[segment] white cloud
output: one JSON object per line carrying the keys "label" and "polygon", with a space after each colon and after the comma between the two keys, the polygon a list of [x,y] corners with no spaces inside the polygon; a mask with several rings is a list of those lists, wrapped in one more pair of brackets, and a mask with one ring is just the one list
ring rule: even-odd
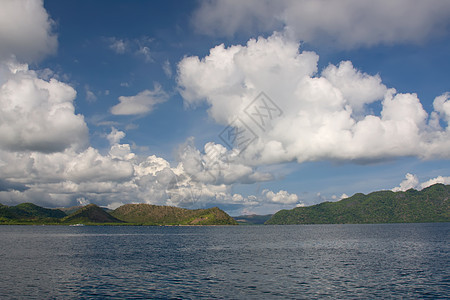
{"label": "white cloud", "polygon": [[109,153],[109,155],[114,159],[119,159],[123,160],[128,161],[132,159],[136,156],[135,154],[131,152],[131,148],[129,144],[115,144],[111,146]]}
{"label": "white cloud", "polygon": [[[195,176],[191,172],[196,167],[191,164],[200,162],[186,158],[174,167],[165,159],[153,155],[145,157],[134,154],[129,144],[119,144],[122,133],[113,129],[110,138],[112,144],[108,153],[104,154],[91,147],[81,151],[67,149],[62,152],[49,153],[31,152],[13,152],[0,150],[0,202],[4,204],[13,204],[28,201],[43,205],[58,206],[75,205],[81,199],[101,205],[109,205],[123,203],[147,203],[163,205],[173,205],[187,207],[208,207],[212,204],[230,205],[235,211],[249,206],[258,207],[268,202],[283,205],[293,196],[283,191],[276,194],[267,192],[268,197],[259,196],[246,197],[232,192],[232,183],[255,181],[259,175],[263,179],[263,174],[259,174],[251,168],[238,164],[227,167],[238,169],[235,175],[229,169],[224,172],[218,168],[202,169],[203,175]],[[212,180],[206,172],[216,175],[218,180]],[[201,160],[207,154],[199,154]]]}
{"label": "white cloud", "polygon": [[421,184],[420,185],[420,189],[423,189],[435,184],[439,184],[437,183],[448,185],[450,184],[450,176],[446,177],[441,176],[437,176],[437,177],[431,179]]}
{"label": "white cloud", "polygon": [[190,177],[192,181],[208,184],[213,184],[217,185],[224,184],[228,185],[236,183],[250,183],[266,181],[273,179],[272,175],[267,173],[261,173],[238,158],[237,152],[228,151],[224,146],[210,142],[204,146],[204,152],[202,153],[194,147],[192,138],[183,145],[178,149],[178,158],[186,175]]}
{"label": "white cloud", "polygon": [[122,131],[117,130],[114,126],[113,128],[112,126],[111,131],[107,136],[107,138],[110,143],[110,145],[118,144],[122,138],[123,139],[125,137],[125,133]]}
{"label": "white cloud", "polygon": [[341,199],[339,200],[345,199],[349,197],[347,194],[343,193],[340,197],[339,199]]}
{"label": "white cloud", "polygon": [[122,39],[118,39],[114,37],[112,37],[107,40],[110,42],[109,48],[111,49],[118,54],[123,54],[127,51],[128,51],[129,46],[129,42],[125,40],[125,41]]}
{"label": "white cloud", "polygon": [[192,19],[193,25],[199,32],[211,35],[224,35],[231,36],[238,32],[270,31],[277,26],[282,26],[283,22],[279,15],[283,8],[283,3],[275,3],[283,1],[244,1],[233,0],[229,1],[216,1],[202,2],[198,10],[194,12]]}
{"label": "white cloud", "polygon": [[419,183],[419,180],[417,176],[413,174],[408,173],[405,175],[405,179],[400,183],[399,187],[396,187],[391,190],[395,192],[401,191],[405,191],[411,189],[413,189],[417,187]]}
{"label": "white cloud", "polygon": [[337,195],[332,195],[331,198],[332,201],[337,201],[345,199],[349,197],[347,194],[343,193],[339,198]]}
{"label": "white cloud", "polygon": [[[113,207],[128,203],[146,203],[162,205],[171,205],[194,208],[209,207],[213,205],[219,205],[238,214],[248,209],[266,211],[282,208],[291,208],[293,204],[299,203],[297,195],[289,193],[283,190],[276,192],[265,190],[260,194],[245,197],[232,191],[232,183],[254,181],[255,170],[236,163],[232,165],[225,171],[208,167],[199,171],[205,175],[206,171],[219,177],[211,181],[211,177],[191,173],[196,167],[190,164],[199,162],[185,158],[174,167],[163,158],[153,155],[145,157],[132,153],[130,145],[114,143],[107,154],[100,154],[98,150],[90,147],[80,152],[69,149],[59,153],[19,152],[0,151],[0,183],[4,188],[0,188],[0,203],[11,205],[22,202],[31,202],[48,206],[69,206],[88,202]],[[198,156],[205,165],[205,153]],[[242,169],[234,174],[230,173],[232,169]],[[226,176],[236,176],[231,178]]]}
{"label": "white cloud", "polygon": [[276,203],[287,204],[294,204],[298,202],[298,196],[295,194],[289,194],[287,191],[281,190],[279,192],[275,193],[272,191],[266,189],[262,191],[262,194],[268,201]]}
{"label": "white cloud", "polygon": [[[251,39],[245,46],[237,45],[226,48],[222,45],[212,48],[208,56],[201,59],[197,57],[185,57],[178,65],[178,86],[186,104],[191,107],[205,101],[210,107],[208,112],[215,121],[224,125],[231,124],[237,119],[252,129],[257,137],[237,158],[249,165],[259,165],[297,160],[298,162],[324,160],[339,160],[365,163],[371,161],[404,156],[416,156],[422,158],[450,157],[450,130],[436,127],[423,107],[416,94],[399,93],[383,84],[379,75],[370,75],[355,69],[350,62],[343,62],[336,66],[330,65],[321,74],[317,74],[317,54],[305,51],[299,52],[298,43],[282,34],[275,33],[268,38]],[[246,112],[254,105],[254,99],[262,91],[282,110],[282,116],[271,119],[264,117],[270,123],[258,127]],[[431,115],[433,120],[447,119],[448,93],[435,99],[435,111]],[[378,114],[372,113],[367,105],[379,101],[383,110]]]}
{"label": "white cloud", "polygon": [[79,205],[84,206],[90,204],[89,200],[85,199],[87,198],[81,197],[76,199],[78,200],[77,201]]}
{"label": "white cloud", "polygon": [[75,157],[70,157],[70,161],[68,161],[64,173],[64,177],[68,180],[75,183],[86,182],[118,182],[125,181],[131,178],[134,172],[133,165],[128,162],[120,160],[114,160],[110,157],[101,155],[96,149],[90,147],[85,151],[74,156]]}
{"label": "white cloud", "polygon": [[387,0],[374,1],[366,0],[346,0],[342,1],[324,0],[299,0],[263,1],[256,0],[242,1],[218,0],[201,2],[200,6],[193,16],[192,21],[194,26],[199,32],[211,35],[222,35],[231,36],[235,34],[244,32],[249,33],[271,32],[286,27],[299,40],[317,44],[329,44],[342,48],[350,48],[380,44],[411,43],[419,43],[431,37],[447,35],[450,22],[450,5],[449,1],[432,0],[428,1],[406,0],[391,1]]}
{"label": "white cloud", "polygon": [[140,55],[144,57],[145,62],[152,62],[153,60],[151,56],[150,48],[146,46],[140,46],[140,47],[135,54]]}
{"label": "white cloud", "polygon": [[5,0],[1,2],[0,17],[0,59],[8,59],[13,55],[20,61],[30,62],[40,59],[49,54],[55,53],[57,48],[57,37],[53,30],[54,23],[50,18],[43,6],[43,0]]}
{"label": "white cloud", "polygon": [[446,184],[446,185],[450,184],[450,177],[438,176],[434,178],[428,180],[422,183],[419,182],[419,179],[415,174],[407,173],[404,180],[402,181],[398,187],[395,187],[391,190],[395,192],[401,191],[405,191],[410,189],[414,189],[421,190],[435,184],[441,183],[442,184]]}
{"label": "white cloud", "polygon": [[363,73],[355,69],[350,61],[343,61],[338,66],[330,65],[322,72],[322,76],[325,78],[342,93],[342,95],[348,102],[354,110],[359,111],[363,108],[364,105],[372,103],[378,100],[383,99],[387,89],[381,82],[381,78],[377,75],[373,76]]}
{"label": "white cloud", "polygon": [[114,37],[104,38],[104,42],[108,43],[108,47],[112,50],[117,54],[121,54],[132,53],[137,56],[143,57],[145,62],[153,62],[149,45],[154,40],[146,36],[142,36],[144,37],[133,39],[125,39]]}
{"label": "white cloud", "polygon": [[27,65],[18,64],[10,61],[8,64],[0,63],[0,68],[5,80],[0,87],[0,148],[15,151],[29,151],[52,152],[62,151],[70,147],[82,148],[87,145],[88,135],[88,130],[82,115],[75,114],[73,102],[77,94],[72,87],[53,78],[47,81],[40,79],[34,71],[29,70]]}
{"label": "white cloud", "polygon": [[[304,51],[298,54],[298,44],[290,41],[280,34],[275,34],[267,39],[262,38],[249,40],[246,46],[236,45],[227,48],[222,44],[211,49],[209,55],[202,59],[195,57],[186,57],[178,65],[178,82],[181,93],[187,105],[195,105],[205,101],[211,106],[209,113],[215,120],[223,124],[229,124],[253,99],[259,92],[263,91],[269,95],[281,95],[285,93],[291,97],[296,84],[305,77],[311,76],[317,72],[317,64],[318,56],[313,52]],[[275,99],[279,101],[288,99]]]}
{"label": "white cloud", "polygon": [[89,85],[85,85],[86,100],[89,102],[95,102],[97,99],[97,97],[94,92],[90,89]]}
{"label": "white cloud", "polygon": [[435,110],[441,117],[441,118],[447,122],[447,125],[450,124],[450,93],[448,92],[436,98],[433,103],[433,106]]}
{"label": "white cloud", "polygon": [[154,89],[152,90],[145,90],[141,92],[134,96],[120,96],[119,99],[120,103],[116,105],[111,108],[111,113],[115,115],[140,115],[149,113],[153,111],[155,105],[164,102],[168,99],[168,95],[162,88],[159,84],[155,84]]}

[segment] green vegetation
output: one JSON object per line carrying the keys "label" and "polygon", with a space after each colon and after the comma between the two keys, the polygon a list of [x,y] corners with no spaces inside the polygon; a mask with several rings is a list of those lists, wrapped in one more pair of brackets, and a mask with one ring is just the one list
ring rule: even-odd
{"label": "green vegetation", "polygon": [[290,210],[282,210],[273,215],[258,216],[258,215],[236,217],[236,221],[218,207],[192,210],[177,207],[142,204],[128,204],[111,211],[92,204],[82,207],[75,207],[64,209],[67,214],[61,209],[50,209],[41,207],[31,203],[24,203],[14,206],[8,206],[0,204],[0,224],[25,224],[29,225],[44,224],[126,225],[230,225],[245,224],[249,225],[260,224],[339,224],[384,223],[441,222],[450,222],[450,185],[436,184],[421,191],[417,191],[412,189],[405,192],[379,191],[365,195],[360,193],[337,202],[326,202],[308,207],[301,207]]}
{"label": "green vegetation", "polygon": [[240,225],[262,225],[273,216],[271,214],[265,215],[257,215],[253,214],[255,215],[248,215],[233,217],[237,222]]}
{"label": "green vegetation", "polygon": [[61,218],[65,217],[67,215],[60,210],[56,209],[49,209],[41,207],[31,203],[23,203],[18,205],[9,207],[5,205],[0,204],[0,224],[48,224],[59,223]]}
{"label": "green vegetation", "polygon": [[57,208],[60,210],[64,212],[67,216],[72,214],[74,213],[83,207],[84,206],[74,206],[70,207],[65,207]]}
{"label": "green vegetation", "polygon": [[166,206],[159,206],[144,204],[133,204],[125,205],[113,211],[110,211],[93,204],[85,206],[68,208],[63,210],[70,212],[68,215],[61,209],[49,209],[41,207],[31,203],[25,203],[15,206],[7,206],[0,204],[0,224],[9,225],[19,224],[24,225],[57,224],[112,225],[233,225],[237,224],[234,219],[223,211],[216,207],[207,209],[202,209],[192,210]]}
{"label": "green vegetation", "polygon": [[360,193],[346,199],[336,202],[327,202],[307,207],[301,207],[290,210],[282,210],[273,215],[265,224],[350,224],[373,223],[405,223],[428,222],[450,222],[450,204],[449,200],[450,192],[450,185],[436,184],[420,191],[411,189],[405,192],[380,191],[365,195]]}
{"label": "green vegetation", "polygon": [[237,224],[236,221],[223,211],[216,207],[207,209],[200,209],[192,210],[169,206],[161,206],[146,204],[129,204],[121,206],[112,212],[111,215],[125,222],[146,225],[233,225]]}
{"label": "green vegetation", "polygon": [[81,208],[68,216],[64,217],[61,221],[66,224],[78,224],[78,223],[82,224],[101,223],[105,224],[106,223],[124,223],[124,222],[112,216],[103,209],[94,204],[90,204]]}

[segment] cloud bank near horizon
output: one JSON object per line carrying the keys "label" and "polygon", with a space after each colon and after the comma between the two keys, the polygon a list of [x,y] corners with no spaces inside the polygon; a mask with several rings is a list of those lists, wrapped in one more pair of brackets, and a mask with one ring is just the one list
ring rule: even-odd
{"label": "cloud bank near horizon", "polygon": [[406,191],[410,189],[414,189],[421,190],[435,184],[443,184],[447,185],[450,184],[450,177],[437,176],[437,177],[428,180],[422,183],[419,182],[419,178],[415,174],[407,173],[404,180],[400,183],[398,187],[395,187],[391,190],[395,192],[402,191]]}

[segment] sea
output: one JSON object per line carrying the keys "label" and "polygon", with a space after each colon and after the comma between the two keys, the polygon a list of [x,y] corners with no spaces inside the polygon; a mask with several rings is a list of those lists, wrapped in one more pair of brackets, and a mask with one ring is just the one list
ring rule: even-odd
{"label": "sea", "polygon": [[450,223],[418,224],[336,225],[224,226],[52,226],[0,226],[0,299],[376,299],[445,299],[450,297]]}

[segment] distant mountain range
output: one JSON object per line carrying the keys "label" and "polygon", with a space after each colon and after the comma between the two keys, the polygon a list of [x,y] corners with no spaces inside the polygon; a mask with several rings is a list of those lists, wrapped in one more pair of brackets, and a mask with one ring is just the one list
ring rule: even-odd
{"label": "distant mountain range", "polygon": [[216,207],[207,209],[200,209],[192,210],[174,207],[143,204],[128,204],[120,207],[112,211],[107,210],[96,205],[92,204],[76,208],[65,209],[69,214],[60,209],[49,209],[41,207],[31,203],[25,203],[14,206],[7,206],[0,204],[0,224],[75,224],[96,225],[100,224],[121,225],[237,225],[236,221],[223,211]]}
{"label": "distant mountain range", "polygon": [[300,207],[289,210],[282,210],[273,215],[265,224],[272,224],[276,225],[287,224],[351,224],[374,223],[406,223],[429,222],[450,222],[450,185],[436,184],[420,191],[412,189],[405,192],[379,191],[365,195],[360,193],[348,198],[335,202],[326,202],[307,207]]}
{"label": "distant mountain range", "polygon": [[272,217],[272,214],[264,215],[259,215],[253,214],[251,215],[245,215],[234,217],[233,218],[241,225],[262,225],[268,220]]}

